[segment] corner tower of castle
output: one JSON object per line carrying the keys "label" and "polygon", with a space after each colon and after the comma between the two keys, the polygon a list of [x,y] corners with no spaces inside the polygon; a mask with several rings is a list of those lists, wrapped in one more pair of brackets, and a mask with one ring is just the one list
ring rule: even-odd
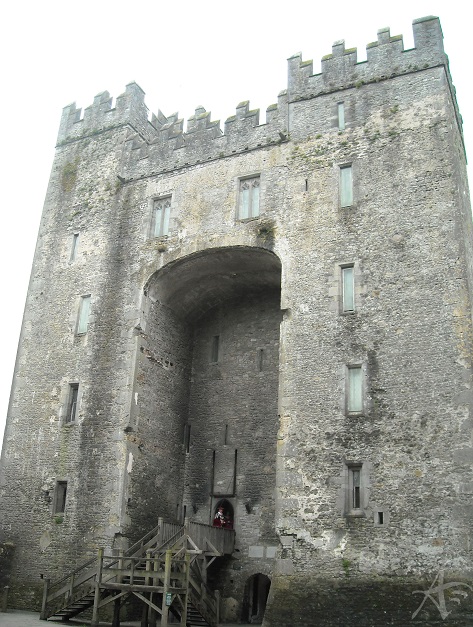
{"label": "corner tower of castle", "polygon": [[[437,17],[414,20],[414,49],[404,50],[402,38],[380,29],[363,62],[340,40],[322,61],[322,73],[314,75],[312,63],[296,55],[288,60],[288,83],[259,125],[259,112],[242,101],[222,128],[201,105],[186,123],[177,115],[149,114],[141,87],[131,82],[112,108],[109,92],[100,93],[83,113],[72,104],[64,109],[40,229],[22,330],[1,463],[2,540],[14,549],[8,580],[14,605],[31,609],[41,602],[40,573],[55,579],[95,555],[99,546],[117,554],[153,528],[160,517],[176,525],[187,519],[210,526],[220,505],[235,532],[235,550],[208,568],[208,585],[219,590],[222,622],[262,622],[267,627],[378,625],[438,624],[448,614],[449,625],[468,625],[473,608],[472,527],[473,448],[471,438],[473,240],[461,121]],[[434,580],[463,595],[444,594],[438,606],[424,597]]]}

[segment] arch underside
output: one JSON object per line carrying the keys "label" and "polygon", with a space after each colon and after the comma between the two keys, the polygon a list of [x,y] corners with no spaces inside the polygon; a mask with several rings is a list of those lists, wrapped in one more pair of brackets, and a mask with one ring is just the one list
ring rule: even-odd
{"label": "arch underside", "polygon": [[159,302],[173,310],[179,317],[188,321],[199,318],[208,311],[227,300],[258,293],[269,288],[280,289],[281,279],[281,264],[279,258],[272,252],[262,248],[240,247],[231,247],[203,251],[172,262],[156,272],[148,283],[147,292],[150,299]]}

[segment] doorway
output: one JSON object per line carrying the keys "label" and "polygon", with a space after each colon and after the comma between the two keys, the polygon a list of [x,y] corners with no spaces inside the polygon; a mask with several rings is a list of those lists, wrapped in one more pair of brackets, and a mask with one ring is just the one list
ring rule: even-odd
{"label": "doorway", "polygon": [[271,582],[268,576],[258,573],[248,579],[245,589],[245,594],[244,613],[247,615],[243,617],[249,624],[262,624],[263,620],[270,588]]}

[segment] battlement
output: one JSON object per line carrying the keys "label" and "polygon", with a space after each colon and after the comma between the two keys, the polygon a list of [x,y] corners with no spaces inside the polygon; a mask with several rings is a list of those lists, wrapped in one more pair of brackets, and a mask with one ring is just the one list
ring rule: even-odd
{"label": "battlement", "polygon": [[92,105],[85,109],[83,119],[73,103],[64,109],[58,140],[60,144],[89,135],[94,135],[121,125],[129,125],[133,130],[127,141],[129,175],[134,178],[150,172],[163,171],[284,141],[291,131],[288,104],[332,93],[443,65],[448,72],[448,61],[443,48],[443,37],[438,17],[429,16],[413,21],[414,48],[405,51],[402,36],[391,36],[389,28],[379,29],[377,41],[367,44],[367,61],[357,62],[357,48],[346,49],[344,40],[334,42],[331,53],[322,58],[320,74],[313,74],[313,61],[303,61],[300,53],[288,59],[288,89],[280,92],[277,104],[270,105],[266,112],[266,124],[259,124],[259,109],[251,109],[248,101],[239,102],[235,114],[226,119],[223,133],[219,121],[212,121],[210,113],[200,104],[184,126],[184,121],[177,113],[167,116],[160,111],[150,115],[144,101],[144,92],[135,82],[127,85],[125,93],[118,97],[114,109],[109,93],[104,92],[96,96]]}
{"label": "battlement", "polygon": [[107,91],[98,94],[91,105],[85,109],[83,117],[81,117],[82,110],[77,108],[75,103],[66,106],[63,111],[57,139],[58,144],[66,143],[88,135],[94,135],[111,128],[126,124],[130,124],[147,139],[151,139],[148,121],[148,110],[144,102],[145,92],[133,81],[126,86],[125,92],[116,98],[116,107],[112,108],[112,99]]}
{"label": "battlement", "polygon": [[357,62],[357,48],[346,49],[344,39],[333,43],[332,52],[322,58],[321,73],[313,75],[313,61],[303,61],[300,54],[292,56],[288,61],[288,87],[289,101],[311,98],[321,94],[353,87],[422,69],[439,65],[449,65],[443,47],[443,35],[438,17],[428,16],[413,21],[414,48],[404,50],[402,35],[391,36],[389,28],[379,29],[377,41],[367,44],[367,61]]}

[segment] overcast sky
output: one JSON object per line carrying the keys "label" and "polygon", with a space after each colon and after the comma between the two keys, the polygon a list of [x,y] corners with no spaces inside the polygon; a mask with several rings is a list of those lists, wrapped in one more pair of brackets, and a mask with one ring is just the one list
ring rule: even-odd
{"label": "overcast sky", "polygon": [[314,73],[319,73],[321,56],[330,53],[334,40],[345,39],[347,47],[358,47],[358,61],[366,58],[366,44],[376,39],[378,30],[389,25],[392,35],[403,34],[405,48],[413,47],[412,20],[427,15],[439,15],[464,125],[467,149],[473,150],[473,113],[471,105],[472,60],[470,49],[472,18],[470,5],[460,1],[417,0],[392,2],[343,0],[328,2],[295,0],[285,3],[239,0],[235,2],[160,2],[153,0],[126,2],[106,0],[26,0],[10,1],[0,9],[1,23],[0,49],[3,76],[0,109],[3,131],[2,186],[3,211],[0,248],[3,292],[2,321],[3,334],[0,387],[0,435],[6,414],[20,328],[39,222],[53,158],[55,142],[62,108],[75,101],[80,108],[90,105],[95,95],[107,89],[114,98],[123,92],[126,84],[134,80],[145,90],[148,109],[169,115],[177,110],[186,121],[200,104],[223,124],[240,101],[249,99],[251,108],[261,107],[263,123],[266,107],[277,101],[277,95],[287,84],[287,58],[300,50],[304,60],[314,59]]}

